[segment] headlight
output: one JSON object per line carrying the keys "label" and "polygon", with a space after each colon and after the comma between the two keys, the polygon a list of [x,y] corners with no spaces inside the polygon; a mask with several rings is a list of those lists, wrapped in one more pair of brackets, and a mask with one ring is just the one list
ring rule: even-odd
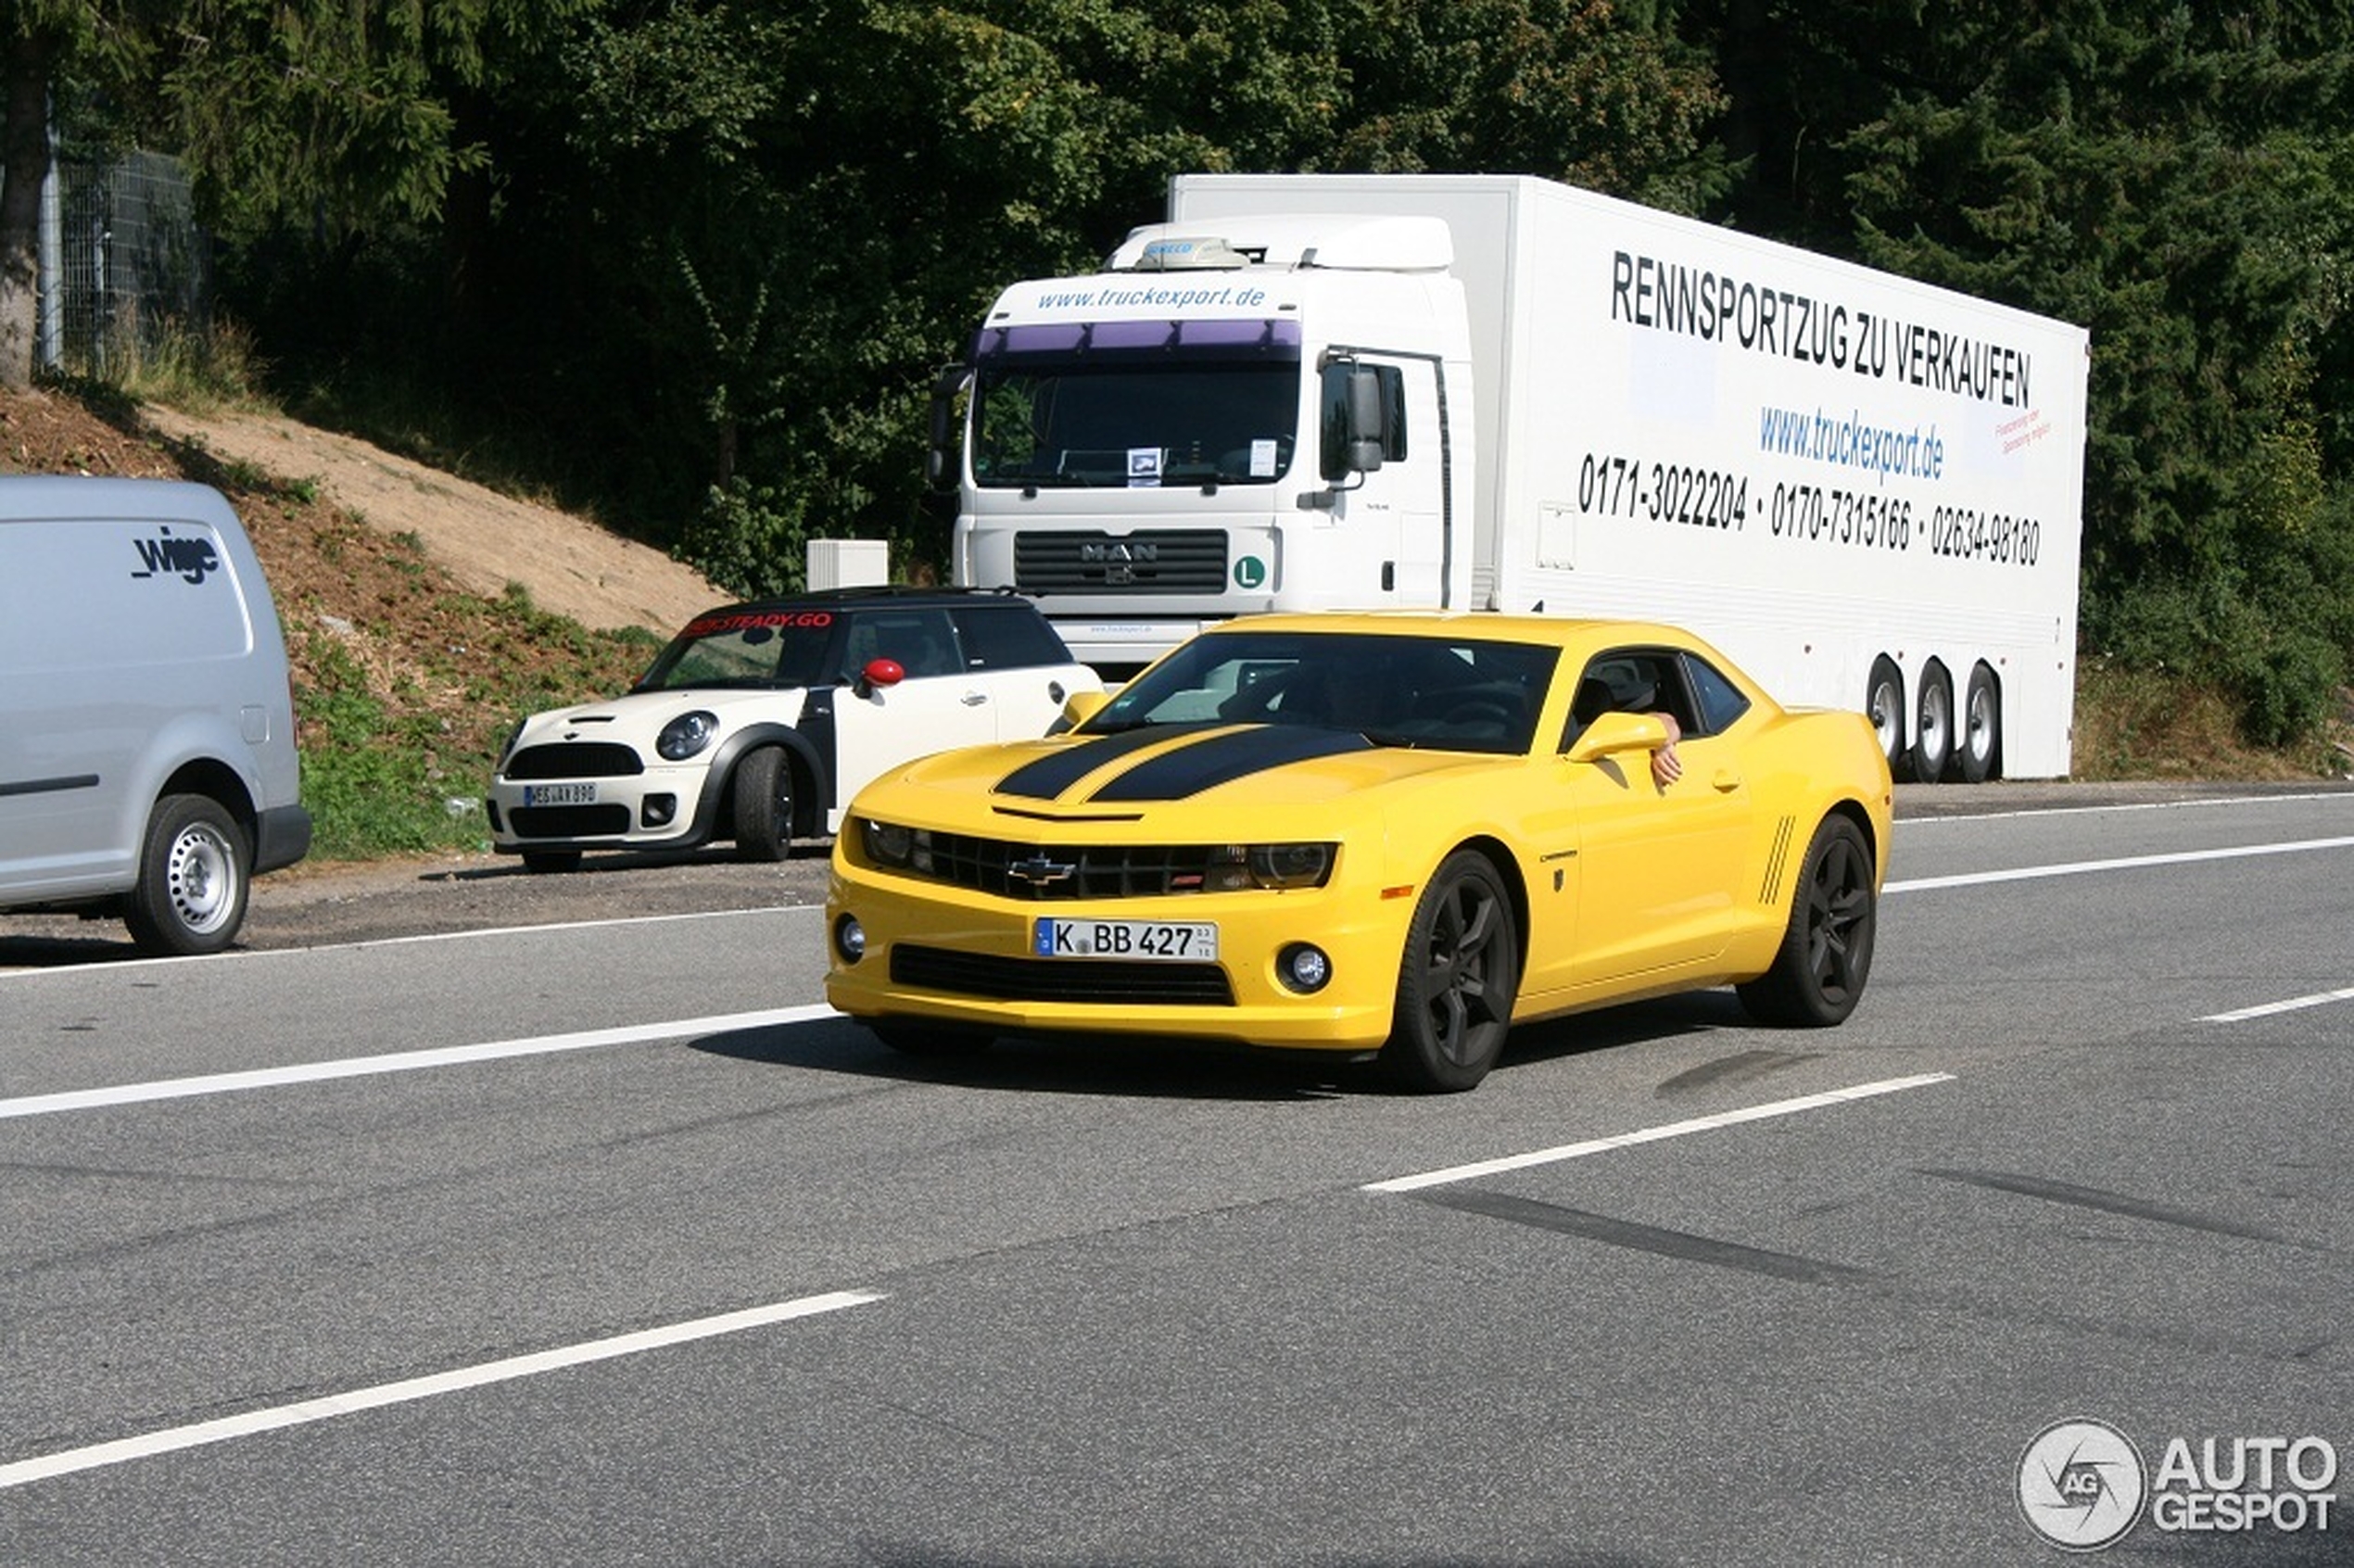
{"label": "headlight", "polygon": [[529,721],[525,718],[517,722],[507,737],[498,754],[498,762],[494,771],[503,773]]}
{"label": "headlight", "polygon": [[905,869],[910,865],[913,844],[913,834],[907,827],[862,818],[860,826],[867,854],[877,865],[891,868]]}
{"label": "headlight", "polygon": [[1205,879],[1205,891],[1295,889],[1322,886],[1330,875],[1335,845],[1324,841],[1252,845],[1226,845],[1211,851]]}
{"label": "headlight", "polygon": [[718,728],[718,720],[711,712],[697,710],[678,715],[664,726],[657,740],[655,751],[666,761],[682,762],[698,754],[710,744]]}

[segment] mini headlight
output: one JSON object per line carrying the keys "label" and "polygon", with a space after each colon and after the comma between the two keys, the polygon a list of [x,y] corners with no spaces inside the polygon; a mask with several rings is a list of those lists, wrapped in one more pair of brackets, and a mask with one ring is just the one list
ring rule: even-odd
{"label": "mini headlight", "polygon": [[696,756],[710,744],[718,728],[718,719],[708,711],[696,710],[682,714],[666,724],[658,736],[655,749],[661,757],[669,762],[681,762]]}
{"label": "mini headlight", "polygon": [[860,826],[867,855],[877,865],[893,868],[906,868],[912,858],[914,835],[906,827],[862,817]]}
{"label": "mini headlight", "polygon": [[496,771],[503,773],[508,760],[513,754],[517,743],[521,739],[528,722],[527,718],[517,722],[507,737],[500,751]]}

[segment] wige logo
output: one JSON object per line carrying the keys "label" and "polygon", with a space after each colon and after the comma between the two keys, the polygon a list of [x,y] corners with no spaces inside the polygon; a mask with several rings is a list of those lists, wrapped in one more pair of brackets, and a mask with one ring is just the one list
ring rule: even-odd
{"label": "wige logo", "polygon": [[218,569],[221,562],[210,540],[203,537],[173,537],[169,527],[163,527],[158,538],[133,541],[144,568],[131,574],[134,579],[149,578],[158,575],[177,575],[191,585],[202,584],[208,575]]}

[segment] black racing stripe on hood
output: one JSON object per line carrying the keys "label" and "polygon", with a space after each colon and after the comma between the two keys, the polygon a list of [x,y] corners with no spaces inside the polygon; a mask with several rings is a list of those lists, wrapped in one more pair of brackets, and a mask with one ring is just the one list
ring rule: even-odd
{"label": "black racing stripe on hood", "polygon": [[1012,772],[996,784],[994,793],[1054,801],[1082,778],[1141,748],[1165,742],[1195,727],[1143,726],[1061,748]]}
{"label": "black racing stripe on hood", "polygon": [[1096,802],[1176,800],[1197,794],[1235,779],[1302,761],[1373,749],[1373,743],[1360,734],[1335,729],[1290,726],[1260,726],[1216,734],[1150,759],[1114,778],[1090,797]]}

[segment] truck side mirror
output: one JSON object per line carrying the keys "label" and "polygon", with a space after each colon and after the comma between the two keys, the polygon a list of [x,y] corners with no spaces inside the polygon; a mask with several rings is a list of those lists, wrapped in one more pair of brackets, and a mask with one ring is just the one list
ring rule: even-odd
{"label": "truck side mirror", "polygon": [[1386,455],[1386,409],[1381,377],[1375,370],[1360,366],[1348,371],[1346,385],[1347,459],[1349,468],[1363,474],[1379,470]]}
{"label": "truck side mirror", "polygon": [[929,449],[927,458],[927,483],[934,492],[956,488],[960,472],[958,446],[959,428],[957,399],[972,379],[970,366],[956,364],[944,367],[936,374],[930,408]]}

